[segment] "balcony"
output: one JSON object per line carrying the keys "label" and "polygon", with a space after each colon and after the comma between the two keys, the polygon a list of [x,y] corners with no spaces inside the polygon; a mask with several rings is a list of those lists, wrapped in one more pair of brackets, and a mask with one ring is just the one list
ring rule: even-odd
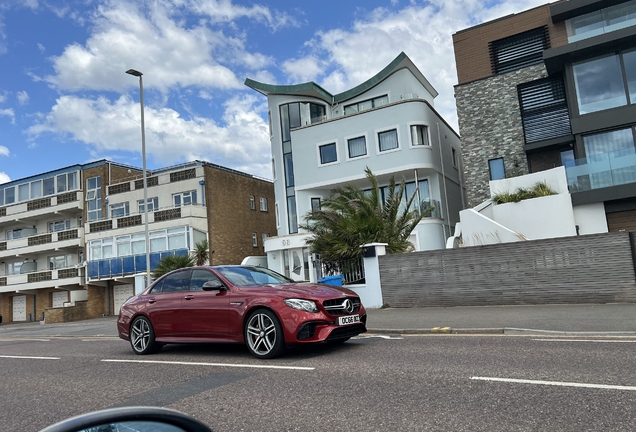
{"label": "balcony", "polygon": [[[132,275],[146,272],[146,253],[136,255],[89,261],[87,265],[88,280],[107,279]],[[187,255],[190,251],[184,248],[175,250],[150,253],[150,271],[156,269],[161,259],[170,255]]]}
{"label": "balcony", "polygon": [[45,216],[51,214],[70,213],[74,215],[84,208],[84,204],[81,191],[75,191],[54,196],[46,197],[16,204],[13,204],[0,208],[0,225],[9,222],[18,222],[33,221],[41,219]]}
{"label": "balcony", "polygon": [[33,290],[48,288],[53,288],[82,289],[85,282],[83,268],[71,267],[71,268],[40,271],[30,273],[0,277],[0,293]]}
{"label": "balcony", "polygon": [[566,172],[569,189],[571,193],[593,190],[636,183],[636,147],[634,147],[614,152],[591,156],[587,158],[577,159],[572,163],[566,165]]}
{"label": "balcony", "polygon": [[73,228],[75,229],[49,233],[37,234],[27,237],[4,241],[0,241],[0,258],[29,255],[37,255],[43,252],[73,248],[84,247],[84,228]]}
{"label": "balcony", "polygon": [[[165,208],[156,210],[148,213],[148,224],[191,218],[195,218],[204,221],[207,217],[207,211],[205,206],[199,205],[189,205],[185,206]],[[112,230],[128,228],[136,226],[143,227],[145,214],[134,214],[118,218],[110,219],[104,219],[86,224],[86,234],[93,234],[108,231],[108,236],[113,236]],[[156,225],[150,229],[158,229]]]}

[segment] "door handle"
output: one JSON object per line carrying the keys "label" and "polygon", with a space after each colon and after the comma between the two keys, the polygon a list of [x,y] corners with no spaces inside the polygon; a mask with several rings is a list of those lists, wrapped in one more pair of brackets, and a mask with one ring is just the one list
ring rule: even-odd
{"label": "door handle", "polygon": [[194,298],[194,296],[192,295],[187,295],[183,298],[186,300],[190,300]]}
{"label": "door handle", "polygon": [[150,299],[149,298],[148,303],[153,304],[157,301],[154,299]]}

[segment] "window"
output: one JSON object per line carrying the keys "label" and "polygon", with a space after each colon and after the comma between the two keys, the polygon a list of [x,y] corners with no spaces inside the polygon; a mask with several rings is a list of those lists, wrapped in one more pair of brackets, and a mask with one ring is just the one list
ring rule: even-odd
{"label": "window", "polygon": [[636,153],[633,129],[624,129],[583,136],[583,140],[587,161],[590,166],[589,180],[593,189],[616,185],[636,182],[636,171],[634,170],[633,163],[626,163]]}
{"label": "window", "polygon": [[379,148],[380,152],[399,148],[398,142],[397,129],[386,131],[378,133]]}
{"label": "window", "polygon": [[173,201],[175,207],[184,206],[195,204],[197,203],[196,191],[192,191],[184,192],[177,194],[173,194]]}
{"label": "window", "polygon": [[15,239],[22,238],[22,229],[16,229],[12,230],[8,230],[6,233],[6,239],[9,240]]}
{"label": "window", "polygon": [[11,204],[15,202],[15,189],[14,187],[10,187],[5,189],[5,204]]}
{"label": "window", "polygon": [[111,218],[118,218],[127,216],[130,214],[129,209],[129,203],[127,202],[123,202],[125,203],[120,203],[114,204],[110,206]]}
{"label": "window", "polygon": [[255,210],[255,197],[252,195],[250,195],[250,208],[251,210]]}
{"label": "window", "polygon": [[280,226],[279,209],[278,203],[275,203],[275,211],[276,227],[279,228]]}
{"label": "window", "polygon": [[20,274],[20,270],[23,263],[24,262],[15,262],[11,263],[7,263],[7,275],[11,276],[12,275],[18,275]]}
{"label": "window", "polygon": [[619,55],[611,55],[573,64],[573,69],[579,114],[584,114],[621,106],[626,105],[627,101]]}
{"label": "window", "polygon": [[388,104],[388,95],[384,95],[379,97],[348,105],[344,106],[344,114],[348,115],[352,114],[366,110],[379,107]]}
{"label": "window", "polygon": [[260,200],[260,211],[266,212],[268,209],[267,202],[267,198],[261,197]]}
{"label": "window", "polygon": [[560,155],[561,165],[567,168],[575,166],[575,162],[574,151],[571,149],[568,150],[562,151],[561,150]]}
{"label": "window", "polygon": [[113,250],[113,238],[105,238],[107,239],[94,240],[89,243],[89,259],[92,260],[108,259],[114,257]]}
{"label": "window", "polygon": [[455,148],[451,148],[452,155],[452,159],[453,167],[456,168],[458,167],[457,153]]}
{"label": "window", "polygon": [[411,146],[430,146],[429,134],[429,130],[428,126],[424,125],[410,125],[411,141]]}
{"label": "window", "polygon": [[[147,202],[148,204],[148,213],[153,212],[157,210],[159,208],[158,203],[158,199],[159,198],[156,197],[152,198],[148,198]],[[137,201],[138,207],[138,213],[144,213],[145,211],[143,200],[139,200]]]}
{"label": "window", "polygon": [[265,239],[266,240],[269,236],[269,234],[267,233],[262,233],[261,236],[261,238],[263,246],[264,246]]}
{"label": "window", "polygon": [[311,198],[311,209],[312,211],[316,211],[321,209],[321,199],[319,198]]}
{"label": "window", "polygon": [[189,286],[190,291],[203,291],[203,284],[209,281],[220,281],[218,277],[211,272],[206,270],[198,269],[194,269],[191,276],[190,281],[190,288]]}
{"label": "window", "polygon": [[490,159],[489,162],[490,180],[497,180],[505,178],[505,174],[504,159],[502,158]]}
{"label": "window", "polygon": [[[87,179],[86,199],[87,203],[87,220],[90,222],[100,220],[102,217],[102,206],[101,199],[102,195],[101,186],[101,177],[98,176]],[[46,193],[46,179],[45,181],[45,195]]]}
{"label": "window", "polygon": [[49,232],[55,232],[67,230],[71,228],[71,221],[69,220],[65,220],[61,221],[49,222],[48,226],[49,230]]}
{"label": "window", "polygon": [[332,143],[328,144],[319,146],[320,160],[320,164],[325,164],[332,163],[337,161],[337,154],[336,143]]}
{"label": "window", "polygon": [[353,158],[363,156],[367,154],[366,144],[366,140],[365,136],[349,139],[347,141],[349,158]]}
{"label": "window", "polygon": [[25,201],[29,200],[30,190],[30,186],[27,182],[26,184],[22,184],[18,186],[18,201]]}
{"label": "window", "polygon": [[50,270],[67,268],[72,266],[72,255],[68,254],[69,255],[64,255],[49,257],[49,268]]}
{"label": "window", "polygon": [[297,212],[295,196],[288,196],[287,199],[288,221],[289,233],[298,233],[298,227]]}
{"label": "window", "polygon": [[191,270],[183,270],[169,275],[165,278],[162,286],[161,293],[180,292],[189,290],[190,286],[190,276]]}
{"label": "window", "polygon": [[624,68],[626,75],[629,96],[631,104],[636,104],[636,50],[632,50],[623,54],[623,58]]}
{"label": "window", "polygon": [[549,48],[548,33],[547,26],[539,28],[498,40],[490,43],[490,49],[493,74],[499,74],[523,68],[531,65],[543,63],[543,51]]}
{"label": "window", "polygon": [[257,233],[252,233],[252,246],[254,247],[258,247],[257,237]]}
{"label": "window", "polygon": [[519,85],[517,89],[524,134],[526,144],[569,135],[571,134],[570,118],[566,99],[564,81],[561,75],[550,77]]}

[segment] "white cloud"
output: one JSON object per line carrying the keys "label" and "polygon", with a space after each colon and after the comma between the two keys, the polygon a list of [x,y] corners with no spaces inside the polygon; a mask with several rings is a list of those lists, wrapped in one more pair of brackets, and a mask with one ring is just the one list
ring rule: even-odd
{"label": "white cloud", "polygon": [[0,184],[7,183],[11,181],[10,177],[4,172],[0,172]]}
{"label": "white cloud", "polygon": [[40,52],[43,53],[45,52],[46,48],[43,44],[39,43],[38,42],[37,46]]}
{"label": "white cloud", "polygon": [[13,109],[9,108],[7,109],[0,109],[0,117],[4,116],[9,117],[10,117],[12,125],[13,124],[15,124],[15,114]]}
{"label": "white cloud", "polygon": [[[219,124],[212,119],[201,117],[183,118],[173,109],[145,107],[146,144],[147,154],[161,166],[199,159],[264,177],[271,177],[269,134],[267,124],[257,112],[266,111],[266,107],[258,106],[264,102],[254,94],[243,97],[235,97],[226,101],[223,119],[224,124]],[[138,152],[140,147],[139,104],[124,96],[113,102],[103,97],[93,100],[72,96],[61,96],[56,104],[40,123],[31,127],[28,132],[31,139],[37,139],[40,135],[49,132],[88,144],[98,154],[118,152]]]}
{"label": "white cloud", "polygon": [[28,103],[29,101],[29,96],[27,92],[25,91],[21,91],[17,92],[16,96],[20,105],[24,105]]}
{"label": "white cloud", "polygon": [[323,61],[313,56],[303,58],[288,60],[282,63],[282,69],[287,76],[289,81],[296,82],[305,82],[314,80],[323,73],[324,67]]}
{"label": "white cloud", "polygon": [[[249,8],[234,5],[228,1],[183,0],[179,1],[158,0],[153,2],[132,2],[124,0],[110,0],[106,4],[98,6],[93,17],[93,32],[85,44],[74,44],[67,46],[62,54],[52,58],[55,74],[44,79],[60,91],[103,90],[122,91],[135,85],[134,81],[124,75],[125,69],[134,68],[144,73],[144,87],[156,87],[165,93],[173,86],[185,87],[196,86],[227,90],[244,88],[242,81],[231,68],[242,67],[252,70],[258,70],[273,64],[273,59],[263,54],[248,52],[244,46],[246,35],[228,26],[230,32],[234,31],[236,35],[226,35],[217,22],[245,17],[261,21],[274,28],[289,24],[290,20],[284,15],[277,15],[265,7],[256,5]],[[194,12],[200,15],[189,15],[196,24],[187,24],[182,16]]]}
{"label": "white cloud", "polygon": [[195,12],[208,16],[214,22],[231,22],[244,17],[260,22],[264,23],[274,30],[288,26],[297,26],[298,24],[291,16],[286,13],[278,11],[272,11],[268,7],[256,4],[249,7],[236,5],[229,0],[194,0],[187,2]]}
{"label": "white cloud", "polygon": [[10,153],[8,148],[4,146],[0,145],[0,156],[4,156],[8,157]]}

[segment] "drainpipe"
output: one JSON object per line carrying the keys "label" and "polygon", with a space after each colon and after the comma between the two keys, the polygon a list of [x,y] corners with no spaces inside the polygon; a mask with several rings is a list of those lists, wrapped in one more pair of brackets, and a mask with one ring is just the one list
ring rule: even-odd
{"label": "drainpipe", "polygon": [[446,234],[446,226],[447,225],[443,224],[444,237],[444,241],[446,241],[450,235],[450,225],[449,210],[447,192],[446,184],[445,167],[443,160],[442,146],[440,128],[438,123],[436,123],[437,126],[438,140],[440,151],[440,159],[442,170],[442,177],[444,192],[444,197],[446,209],[447,215],[446,213],[446,218],[448,222],[449,230],[449,235]]}

